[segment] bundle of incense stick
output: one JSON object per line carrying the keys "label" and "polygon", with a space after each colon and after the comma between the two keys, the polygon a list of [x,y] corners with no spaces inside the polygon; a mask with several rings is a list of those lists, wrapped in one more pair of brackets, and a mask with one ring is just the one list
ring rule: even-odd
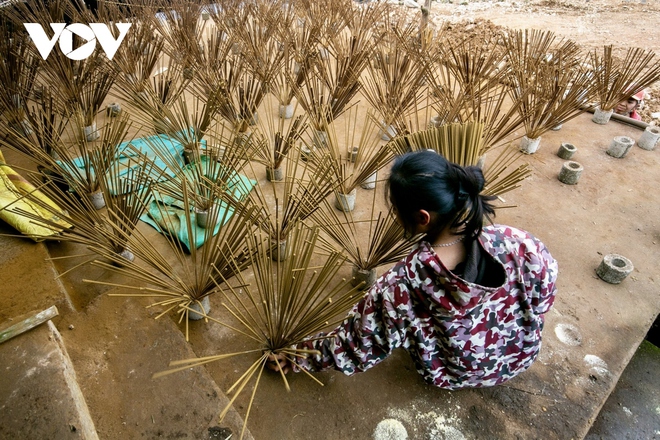
{"label": "bundle of incense stick", "polygon": [[280,184],[273,183],[271,187],[275,199],[274,204],[267,201],[267,195],[264,188],[258,186],[248,195],[260,209],[254,220],[260,229],[270,236],[274,246],[288,239],[291,230],[298,222],[306,220],[319,208],[320,204],[334,189],[335,182],[322,177],[332,173],[332,163],[328,160],[318,160],[313,166],[309,160],[303,160],[299,150],[295,149],[289,152],[284,181]]}
{"label": "bundle of incense stick", "polygon": [[391,35],[381,39],[380,44],[376,47],[372,63],[368,65],[367,72],[363,79],[363,94],[368,102],[372,105],[381,118],[379,122],[383,130],[388,130],[390,126],[394,126],[396,132],[400,134],[406,131],[406,122],[412,113],[416,113],[421,102],[422,104],[428,88],[426,79],[428,70],[428,64],[424,58],[415,56],[415,52],[407,50],[401,45],[397,44],[398,38],[403,38],[399,35]]}
{"label": "bundle of incense stick", "polygon": [[[273,261],[269,255],[269,241],[266,235],[254,235],[248,241],[251,263],[254,270],[254,283],[248,283],[236,266],[237,279],[222,286],[223,306],[234,319],[235,323],[227,320],[214,321],[251,340],[255,348],[238,352],[170,362],[172,369],[155,374],[155,378],[211,362],[237,356],[261,354],[230,388],[226,393],[235,394],[219,416],[221,421],[236,399],[249,383],[254,382],[254,390],[249,400],[244,421],[244,428],[239,439],[243,436],[261,376],[271,355],[281,355],[295,364],[298,358],[306,356],[309,351],[292,348],[309,336],[338,323],[356,300],[357,287],[351,289],[348,280],[335,281],[335,276],[344,260],[337,252],[328,256],[322,265],[313,268],[311,261],[319,235],[318,228],[311,229],[299,223],[292,230],[289,240],[292,247],[291,257],[283,262]],[[282,378],[288,391],[290,385],[282,372]],[[322,385],[316,378],[309,374],[307,375]]]}
{"label": "bundle of incense stick", "polygon": [[[154,297],[155,301],[150,307],[159,307],[163,309],[156,319],[174,310],[180,315],[179,322],[185,321],[185,333],[188,340],[188,318],[193,304],[198,304],[206,297],[218,291],[220,285],[239,271],[246,269],[252,262],[249,255],[251,251],[244,241],[254,233],[250,218],[257,208],[248,201],[231,205],[232,209],[213,210],[209,214],[209,223],[221,225],[217,232],[212,228],[205,228],[203,234],[203,244],[198,249],[195,245],[197,232],[190,215],[182,215],[184,230],[191,245],[189,249],[173,234],[164,234],[167,245],[165,249],[138,230],[134,231],[130,243],[131,252],[140,260],[140,264],[128,261],[119,267],[99,260],[93,262],[94,265],[124,276],[133,282],[125,284],[112,284],[104,281],[84,280],[86,282],[120,287],[129,293],[117,293],[112,296]],[[162,229],[175,230],[179,228],[179,220],[169,215],[165,206],[157,204],[163,224]],[[192,206],[183,180],[183,212],[189,212]],[[202,315],[208,319],[205,312],[195,312]],[[172,254],[175,262],[170,263]],[[106,257],[111,257],[104,253],[100,254]]]}
{"label": "bundle of incense stick", "polygon": [[147,84],[152,76],[157,70],[159,63],[163,62],[162,57],[165,44],[165,38],[159,34],[151,21],[143,21],[140,26],[132,27],[117,51],[113,60],[117,76],[116,81],[118,86],[114,92],[125,93],[119,97],[130,100],[131,94],[141,92],[143,87]]}
{"label": "bundle of incense stick", "polygon": [[[463,166],[470,166],[477,165],[481,156],[488,150],[484,148],[484,124],[475,122],[449,124],[414,133],[400,138],[396,138],[388,144],[397,154],[403,154],[409,151],[420,151],[431,149],[437,152],[450,161]],[[508,170],[520,156],[520,152],[510,147],[502,150],[494,160],[490,160],[484,170],[485,183],[484,194],[498,196],[517,187],[519,183],[531,174],[528,164],[523,164],[512,170]]]}
{"label": "bundle of incense stick", "polygon": [[319,28],[308,25],[299,25],[294,16],[289,27],[278,27],[278,37],[283,47],[283,60],[280,70],[273,75],[272,85],[280,105],[289,105],[295,96],[294,90],[302,87],[310,69],[317,59],[315,55],[319,42]]}
{"label": "bundle of incense stick", "polygon": [[59,103],[52,95],[49,88],[44,88],[42,95],[36,104],[25,108],[24,113],[29,125],[31,133],[27,133],[19,127],[12,128],[7,124],[0,124],[0,144],[20,153],[36,164],[38,168],[46,169],[55,174],[58,165],[54,153],[59,146],[65,143],[70,118],[59,107]]}
{"label": "bundle of incense stick", "polygon": [[590,52],[590,63],[593,70],[597,101],[601,110],[608,111],[612,109],[620,102],[628,99],[632,96],[660,80],[660,60],[656,59],[654,52],[638,48],[629,48],[623,58],[615,57],[612,45],[607,45],[602,48],[602,56],[596,48]]}
{"label": "bundle of incense stick", "polygon": [[[15,32],[4,26],[0,33],[0,54],[0,82],[3,86],[0,90],[0,114],[6,118],[8,124],[18,126],[25,123],[27,104],[36,81],[41,61],[32,51],[29,38],[23,33]],[[21,127],[23,134],[27,135],[30,130],[29,125]]]}
{"label": "bundle of incense stick", "polygon": [[[257,2],[244,9],[251,10],[250,16],[245,19],[240,25],[234,28],[234,37],[242,47],[242,55],[249,68],[266,88],[270,88],[274,77],[282,68],[285,54],[277,37],[279,28],[293,21],[292,13],[285,9],[277,2]],[[256,102],[257,108],[261,102]]]}
{"label": "bundle of incense stick", "polygon": [[503,39],[510,70],[507,78],[510,82],[509,92],[513,102],[517,103],[525,127],[526,135],[529,139],[537,139],[544,133],[579,115],[585,111],[594,94],[593,72],[584,67],[583,57],[575,43],[569,40],[562,40],[556,45],[556,36],[550,31],[525,30],[506,34]]}
{"label": "bundle of incense stick", "polygon": [[[371,214],[367,220],[357,220],[351,211],[336,210],[327,200],[323,201],[321,209],[317,210],[313,216],[316,224],[326,233],[327,237],[321,236],[322,247],[327,252],[332,252],[338,247],[353,265],[362,270],[371,270],[383,265],[395,263],[405,256],[410,250],[414,239],[404,239],[404,232],[391,209],[385,213],[376,211],[375,203],[376,193],[374,190],[371,207]],[[367,231],[366,248],[362,241]]]}
{"label": "bundle of incense stick", "polygon": [[151,187],[153,180],[159,178],[159,170],[154,169],[153,164],[139,160],[129,161],[121,166],[115,159],[109,164],[104,164],[109,159],[97,150],[92,150],[89,156],[92,169],[108,169],[112,171],[98,175],[98,182],[106,204],[105,212],[99,211],[87,197],[77,197],[69,192],[66,180],[51,173],[41,173],[32,177],[45,180],[39,187],[40,191],[52,200],[54,204],[47,203],[31,194],[24,196],[44,210],[52,214],[52,219],[47,219],[28,213],[22,213],[33,222],[58,234],[44,238],[81,244],[90,252],[85,254],[64,256],[56,259],[75,259],[84,258],[84,260],[58,275],[60,277],[92,261],[101,255],[106,257],[115,264],[123,264],[125,259],[121,254],[129,248],[129,241],[146,206],[152,198]]}
{"label": "bundle of incense stick", "polygon": [[200,59],[202,50],[199,43],[203,40],[206,25],[206,21],[199,21],[202,3],[191,1],[178,1],[172,2],[163,0],[145,2],[139,9],[139,16],[141,20],[146,22],[158,32],[166,41],[164,48],[165,53],[182,65],[183,68],[196,68],[195,62]]}
{"label": "bundle of incense stick", "polygon": [[268,168],[275,169],[280,168],[284,160],[291,151],[297,148],[298,143],[305,142],[303,135],[307,129],[307,125],[305,115],[300,115],[287,121],[283,118],[265,118],[257,122],[257,126],[254,134],[255,142],[258,147],[254,160],[263,164]]}
{"label": "bundle of incense stick", "polygon": [[506,55],[499,45],[500,36],[496,35],[485,41],[468,39],[455,43],[441,41],[429,48],[430,69],[429,74],[431,107],[435,113],[434,124],[439,125],[457,122],[478,121],[484,123],[484,140],[485,148],[496,146],[521,126],[524,121],[518,109],[520,104],[516,101],[511,102],[506,84],[509,73]]}

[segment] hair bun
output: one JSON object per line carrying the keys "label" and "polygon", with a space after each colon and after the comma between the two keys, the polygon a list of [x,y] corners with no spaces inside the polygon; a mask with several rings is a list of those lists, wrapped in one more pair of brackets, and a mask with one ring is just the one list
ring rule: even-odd
{"label": "hair bun", "polygon": [[483,189],[485,185],[485,180],[482,169],[477,166],[468,166],[463,168],[465,172],[465,179],[463,185],[466,191],[470,194],[475,196],[480,194]]}

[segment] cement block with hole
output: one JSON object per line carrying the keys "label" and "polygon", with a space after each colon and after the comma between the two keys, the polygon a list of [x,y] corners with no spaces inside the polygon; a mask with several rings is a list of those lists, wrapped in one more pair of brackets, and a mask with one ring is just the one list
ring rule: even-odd
{"label": "cement block with hole", "polygon": [[583,170],[583,166],[577,162],[573,161],[566,161],[563,165],[557,178],[563,183],[569,185],[573,185],[577,184]]}
{"label": "cement block with hole", "polygon": [[617,254],[607,254],[604,258],[596,270],[597,275],[603,280],[611,284],[620,284],[634,269],[632,262],[627,258]]}

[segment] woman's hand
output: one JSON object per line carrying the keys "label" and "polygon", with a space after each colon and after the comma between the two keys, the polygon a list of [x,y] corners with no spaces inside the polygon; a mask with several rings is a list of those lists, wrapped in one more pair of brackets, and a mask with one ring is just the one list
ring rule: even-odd
{"label": "woman's hand", "polygon": [[291,362],[287,359],[285,355],[281,353],[276,354],[272,352],[268,357],[267,363],[266,365],[269,369],[277,372],[281,371],[286,374],[292,371],[292,366]]}

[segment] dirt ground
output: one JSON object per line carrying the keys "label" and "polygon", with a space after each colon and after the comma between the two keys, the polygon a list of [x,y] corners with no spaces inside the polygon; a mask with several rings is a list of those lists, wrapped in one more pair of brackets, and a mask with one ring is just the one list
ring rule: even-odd
{"label": "dirt ground", "polygon": [[[302,375],[291,376],[292,394],[287,394],[276,374],[263,376],[248,425],[255,439],[306,439],[371,438],[377,424],[394,419],[404,424],[411,439],[530,438],[581,438],[660,308],[656,283],[660,278],[656,263],[660,255],[660,210],[655,189],[660,186],[660,155],[637,148],[622,161],[604,154],[611,137],[625,134],[637,139],[641,133],[639,129],[615,123],[597,127],[587,113],[566,124],[562,130],[544,135],[540,152],[525,159],[533,166],[533,176],[504,198],[517,208],[500,210],[497,221],[527,229],[543,240],[560,263],[560,295],[554,311],[547,318],[543,353],[532,369],[507,385],[493,389],[456,392],[437,390],[423,384],[406,353],[398,353],[372,371],[349,378],[333,372],[317,374],[325,386],[321,387]],[[101,439],[202,437],[176,428],[183,412],[159,418],[157,429],[137,422],[149,412],[131,407],[130,402],[140,402],[141,383],[130,378],[136,362],[118,340],[126,308],[142,308],[145,301],[104,297],[108,289],[83,283],[82,278],[108,280],[107,275],[93,268],[62,278],[75,311],[60,304],[60,317],[55,323],[65,339]],[[606,0],[569,1],[433,2],[432,19],[437,24],[448,20],[465,31],[484,19],[504,27],[549,29],[588,48],[607,44],[644,47],[660,53],[660,4],[653,0],[647,2]],[[220,326],[193,324],[190,344],[197,357],[238,350],[245,346]],[[620,286],[606,285],[596,277],[593,271],[605,254],[616,252],[634,261],[636,272]],[[586,167],[579,184],[573,187],[563,185],[555,179],[563,161],[554,154],[561,142],[571,142],[579,148],[575,159]],[[253,360],[210,363],[206,368],[221,390],[227,390]],[[139,356],[139,371],[156,372],[167,368],[160,357]],[[647,104],[646,122],[651,122],[650,113],[659,111],[660,85],[654,86]],[[73,247],[50,243],[51,257],[79,252]],[[240,395],[234,407],[244,416],[250,390]],[[136,338],[142,338],[137,322],[131,317],[130,328]],[[151,325],[151,311],[144,313],[144,325]],[[58,271],[67,269],[67,262],[55,261]],[[221,312],[212,299],[212,315]],[[371,197],[364,190],[357,197]]]}

